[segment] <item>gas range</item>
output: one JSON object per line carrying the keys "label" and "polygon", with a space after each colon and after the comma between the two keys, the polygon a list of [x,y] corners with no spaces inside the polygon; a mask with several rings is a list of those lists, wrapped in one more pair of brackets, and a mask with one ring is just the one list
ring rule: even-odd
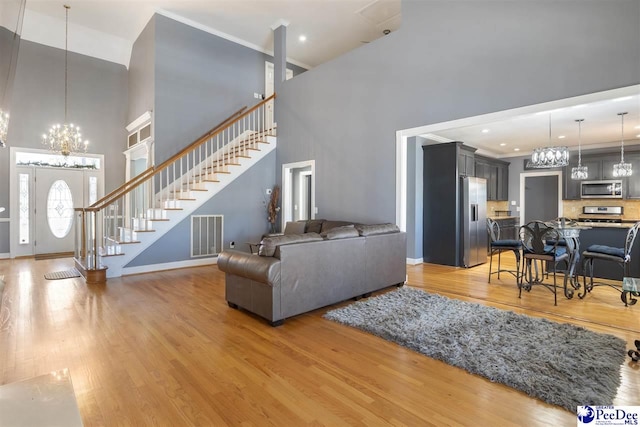
{"label": "gas range", "polygon": [[592,223],[620,223],[623,221],[619,218],[585,218],[581,217],[577,219],[579,222]]}
{"label": "gas range", "polygon": [[[583,214],[595,214],[599,216],[595,217],[581,217],[577,220],[581,222],[592,223],[621,223],[622,221],[619,216],[623,214],[623,206],[583,206]],[[614,215],[618,217],[616,218],[608,217],[605,215]]]}

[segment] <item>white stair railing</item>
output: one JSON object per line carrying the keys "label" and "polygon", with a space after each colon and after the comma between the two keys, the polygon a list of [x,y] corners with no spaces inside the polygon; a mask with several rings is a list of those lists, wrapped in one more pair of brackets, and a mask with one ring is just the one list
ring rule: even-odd
{"label": "white stair railing", "polygon": [[181,201],[193,199],[193,191],[206,191],[206,183],[218,181],[219,174],[230,174],[234,166],[239,165],[239,159],[249,157],[252,150],[259,150],[258,146],[269,136],[275,136],[275,126],[267,112],[266,104],[275,98],[275,94],[245,112],[246,107],[238,111],[206,134],[157,167],[151,167],[89,207],[76,209],[76,242],[75,251],[76,265],[87,271],[102,269],[99,257],[123,254],[127,244],[137,243],[138,234],[153,231],[153,221],[167,221],[167,210],[182,209]]}

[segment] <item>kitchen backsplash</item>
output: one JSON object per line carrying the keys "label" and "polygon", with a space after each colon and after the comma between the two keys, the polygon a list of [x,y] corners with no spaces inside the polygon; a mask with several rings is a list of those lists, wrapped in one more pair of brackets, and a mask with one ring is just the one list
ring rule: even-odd
{"label": "kitchen backsplash", "polygon": [[[509,202],[507,201],[487,201],[487,217],[504,216],[508,216],[501,212],[512,210],[511,215],[515,216],[519,215],[515,212],[515,206],[511,207],[514,209],[510,209]],[[497,212],[501,213],[499,216]]]}
{"label": "kitchen backsplash", "polygon": [[579,201],[568,201],[563,201],[563,211],[565,217],[573,218],[577,218],[581,216],[595,216],[593,215],[583,215],[583,206],[623,206],[623,216],[613,216],[609,215],[606,217],[634,220],[640,220],[640,200],[591,200],[587,201],[583,200]]}

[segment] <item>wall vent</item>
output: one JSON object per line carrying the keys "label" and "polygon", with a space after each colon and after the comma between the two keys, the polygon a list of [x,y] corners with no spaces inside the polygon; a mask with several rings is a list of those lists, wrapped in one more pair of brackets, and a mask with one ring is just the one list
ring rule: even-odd
{"label": "wall vent", "polygon": [[201,257],[218,255],[223,249],[223,215],[193,215],[191,218],[191,257]]}

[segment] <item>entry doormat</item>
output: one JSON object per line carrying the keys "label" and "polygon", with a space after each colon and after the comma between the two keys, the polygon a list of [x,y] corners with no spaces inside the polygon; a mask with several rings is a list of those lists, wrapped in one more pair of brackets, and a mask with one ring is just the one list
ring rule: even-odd
{"label": "entry doormat", "polygon": [[576,325],[564,324],[428,293],[420,290],[404,287],[382,295],[327,312],[325,318],[357,328],[483,377],[495,382],[504,384],[548,403],[560,406],[575,414],[578,405],[611,405],[620,384],[620,368],[625,359],[625,341],[612,335],[592,332]]}
{"label": "entry doormat", "polygon": [[44,275],[45,279],[50,280],[54,280],[72,278],[79,277],[81,276],[79,272],[74,268],[74,269],[67,270],[54,272],[50,273],[47,273]]}

